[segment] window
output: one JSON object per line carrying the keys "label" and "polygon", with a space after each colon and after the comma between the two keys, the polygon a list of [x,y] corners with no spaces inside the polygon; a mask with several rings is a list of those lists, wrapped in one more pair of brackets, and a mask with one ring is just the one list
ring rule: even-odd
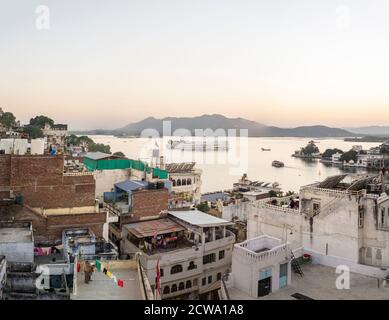
{"label": "window", "polygon": [[172,184],[175,188],[176,184],[176,180],[172,180]]}
{"label": "window", "polygon": [[211,263],[216,261],[216,254],[214,253],[213,253],[203,256],[203,264],[206,264]]}
{"label": "window", "polygon": [[165,286],[163,290],[163,294],[170,294],[170,290],[169,286]]}
{"label": "window", "polygon": [[177,181],[177,186],[181,186],[181,180],[179,178]]}
{"label": "window", "polygon": [[190,270],[197,269],[197,265],[195,265],[194,261],[190,261],[188,268],[188,270]]}
{"label": "window", "polygon": [[191,287],[192,285],[190,280],[187,280],[186,283],[186,289],[192,288]]}
{"label": "window", "polygon": [[205,286],[206,284],[206,278],[202,278],[202,286]]}
{"label": "window", "polygon": [[320,210],[320,203],[315,202],[317,203],[313,203],[313,214],[319,214]]}
{"label": "window", "polygon": [[160,277],[163,277],[164,275],[164,270],[162,269],[160,269]]}
{"label": "window", "polygon": [[182,186],[185,186],[186,184],[186,179],[182,179]]}
{"label": "window", "polygon": [[176,265],[171,268],[171,272],[169,273],[174,274],[179,273],[183,271],[182,265]]}
{"label": "window", "polygon": [[363,228],[364,214],[364,210],[363,206],[360,206],[359,209],[359,218],[358,223],[359,221],[359,227],[362,228]]}
{"label": "window", "polygon": [[171,291],[172,293],[177,291],[177,285],[175,284],[173,284],[171,288]]}
{"label": "window", "polygon": [[219,251],[219,260],[224,259],[225,255],[225,251],[224,250],[220,250],[222,251]]}
{"label": "window", "polygon": [[212,275],[208,276],[208,284],[211,284],[212,282]]}
{"label": "window", "polygon": [[185,289],[185,287],[184,282],[180,282],[179,284],[179,288],[177,288],[181,291]]}
{"label": "window", "polygon": [[217,279],[218,281],[221,280],[221,273],[219,273],[221,272],[217,273]]}
{"label": "window", "polygon": [[187,185],[191,185],[192,183],[191,179],[189,177],[187,180]]}

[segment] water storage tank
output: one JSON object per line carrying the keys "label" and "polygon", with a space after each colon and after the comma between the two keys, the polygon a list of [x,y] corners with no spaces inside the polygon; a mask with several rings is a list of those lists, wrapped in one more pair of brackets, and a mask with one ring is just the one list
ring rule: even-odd
{"label": "water storage tank", "polygon": [[18,155],[24,155],[27,153],[28,145],[28,140],[26,139],[16,139],[14,140],[13,149],[13,154]]}
{"label": "water storage tank", "polygon": [[0,149],[3,150],[4,150],[4,154],[11,154],[13,149],[13,147],[14,139],[1,139],[0,142]]}
{"label": "water storage tank", "polygon": [[43,155],[44,153],[45,141],[42,139],[34,139],[32,140],[31,141],[31,155]]}
{"label": "water storage tank", "polygon": [[156,184],[154,183],[149,182],[147,187],[149,190],[154,189],[156,189]]}

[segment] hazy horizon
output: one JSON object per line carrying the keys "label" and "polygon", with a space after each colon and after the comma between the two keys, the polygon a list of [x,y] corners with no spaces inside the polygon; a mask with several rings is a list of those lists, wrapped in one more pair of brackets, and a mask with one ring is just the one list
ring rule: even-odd
{"label": "hazy horizon", "polygon": [[[384,0],[347,0],[343,1],[281,0],[266,1],[260,0],[193,0],[118,0],[110,2],[99,0],[69,1],[3,0],[0,15],[0,107],[11,112],[25,124],[33,116],[43,114],[51,117],[59,123],[68,123],[72,130],[118,128],[151,116],[156,118],[221,114],[231,118],[244,118],[264,124],[285,127],[316,125],[344,128],[375,125],[389,125],[389,81],[385,80],[389,72],[389,44],[385,41],[389,33],[389,2]],[[35,23],[39,15],[35,11],[40,4],[50,8],[50,30],[38,30]]]}

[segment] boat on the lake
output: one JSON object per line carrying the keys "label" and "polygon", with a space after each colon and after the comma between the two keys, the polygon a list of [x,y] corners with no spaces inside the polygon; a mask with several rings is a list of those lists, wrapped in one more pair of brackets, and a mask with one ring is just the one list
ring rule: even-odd
{"label": "boat on the lake", "polygon": [[269,148],[263,148],[262,146],[261,150],[264,151],[271,151],[271,149]]}
{"label": "boat on the lake", "polygon": [[275,159],[272,163],[272,166],[275,167],[284,167],[284,163],[280,161],[276,160]]}

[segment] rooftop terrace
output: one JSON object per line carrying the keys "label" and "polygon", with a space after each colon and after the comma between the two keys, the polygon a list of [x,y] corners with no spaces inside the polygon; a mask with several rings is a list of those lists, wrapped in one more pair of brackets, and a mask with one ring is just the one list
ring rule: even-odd
{"label": "rooftop terrace", "polygon": [[0,228],[0,243],[20,243],[31,242],[33,241],[32,236],[32,232],[29,228],[15,227],[9,227],[5,228]]}
{"label": "rooftop terrace", "polygon": [[[378,289],[378,281],[376,278],[354,273],[350,273],[350,290],[338,290],[335,285],[336,278],[340,275],[335,273],[335,268],[316,264],[307,264],[301,266],[304,273],[304,278],[292,272],[292,280],[291,285],[276,291],[257,300],[296,300],[292,295],[298,293],[315,300],[388,300],[388,288],[382,288],[382,284]],[[253,300],[253,298],[235,288],[228,288],[228,292],[231,300]]]}
{"label": "rooftop terrace", "polygon": [[121,287],[105,274],[102,272],[95,271],[92,275],[92,281],[86,284],[84,280],[85,275],[83,269],[78,273],[76,278],[77,282],[77,286],[76,290],[71,297],[72,300],[143,300],[142,289],[137,267],[136,262],[132,260],[127,260],[125,261],[112,261],[109,265],[109,270],[119,279],[124,280],[124,287]]}

